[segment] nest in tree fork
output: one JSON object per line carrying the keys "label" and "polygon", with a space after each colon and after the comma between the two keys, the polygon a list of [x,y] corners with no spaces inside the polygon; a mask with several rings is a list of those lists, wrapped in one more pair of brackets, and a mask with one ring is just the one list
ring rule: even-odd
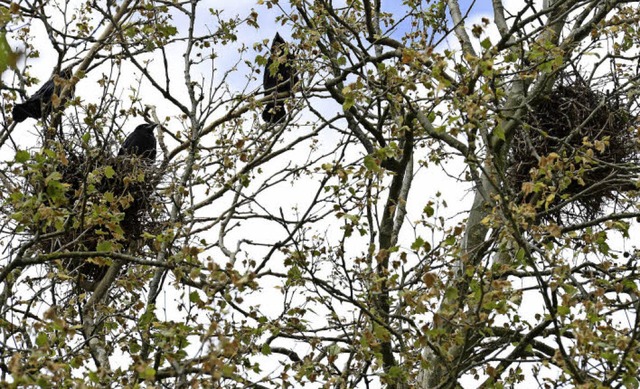
{"label": "nest in tree fork", "polygon": [[541,221],[554,221],[560,224],[576,221],[591,220],[601,214],[605,205],[619,193],[635,190],[636,166],[640,159],[638,146],[637,119],[623,104],[623,96],[601,92],[588,84],[578,75],[564,75],[560,76],[550,93],[535,100],[530,104],[528,113],[523,120],[523,125],[514,136],[510,150],[507,177],[513,189],[520,190],[522,199],[535,207]]}
{"label": "nest in tree fork", "polygon": [[[47,204],[61,213],[67,215],[65,225],[33,225],[30,230],[44,229],[49,237],[38,242],[39,251],[45,253],[60,252],[79,253],[95,251],[121,252],[132,248],[139,240],[144,232],[157,233],[161,227],[154,216],[154,205],[159,201],[154,195],[155,187],[160,179],[160,174],[155,168],[136,157],[115,157],[103,155],[79,155],[68,151],[65,162],[51,167],[52,171],[58,172],[59,181],[65,189],[64,197],[55,204]],[[110,264],[106,258],[77,256],[70,254],[69,258],[62,259],[59,264],[73,276],[79,276],[86,282],[93,283],[99,281],[106,273]],[[32,189],[37,192],[35,185]]]}

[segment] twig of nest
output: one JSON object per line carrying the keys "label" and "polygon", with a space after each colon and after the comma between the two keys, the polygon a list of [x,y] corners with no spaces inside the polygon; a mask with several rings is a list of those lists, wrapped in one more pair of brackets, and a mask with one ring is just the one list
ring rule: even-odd
{"label": "twig of nest", "polygon": [[507,178],[513,189],[522,190],[522,198],[538,209],[538,221],[553,221],[559,224],[590,220],[600,215],[605,205],[618,194],[636,189],[632,179],[636,173],[636,166],[640,159],[636,129],[636,117],[622,104],[624,96],[605,93],[588,84],[577,74],[561,74],[550,93],[531,102],[527,116],[523,119],[524,125],[515,135],[510,150]]}
{"label": "twig of nest", "polygon": [[[122,156],[114,157],[97,152],[93,155],[79,155],[69,151],[62,162],[50,168],[59,173],[59,181],[66,189],[64,197],[58,195],[56,204],[48,204],[67,216],[64,226],[48,226],[44,228],[47,233],[56,232],[55,236],[38,242],[39,249],[45,252],[53,252],[122,251],[127,249],[142,236],[143,232],[158,233],[161,227],[160,223],[153,217],[154,204],[158,202],[154,195],[155,187],[160,180],[160,173],[153,165],[146,163],[136,156]],[[96,257],[87,259],[72,258],[60,260],[60,264],[72,276],[78,275],[82,284],[89,285],[94,284],[103,278],[111,264],[107,258]],[[42,226],[34,225],[33,230],[42,229]],[[33,186],[32,190],[36,193],[40,189]]]}

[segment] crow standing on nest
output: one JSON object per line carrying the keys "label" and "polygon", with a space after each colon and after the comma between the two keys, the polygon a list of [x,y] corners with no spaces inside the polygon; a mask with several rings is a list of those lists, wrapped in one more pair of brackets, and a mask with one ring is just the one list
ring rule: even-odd
{"label": "crow standing on nest", "polygon": [[[262,117],[265,122],[271,123],[275,123],[283,119],[286,115],[284,100],[276,98],[276,94],[288,92],[290,93],[293,87],[298,81],[298,77],[293,66],[295,57],[292,53],[288,51],[286,42],[277,32],[271,45],[271,55],[266,64],[263,81],[263,87],[266,95],[273,94],[273,100],[267,103],[263,112]],[[278,62],[277,69],[272,72],[272,67],[274,62]]]}
{"label": "crow standing on nest", "polygon": [[[51,79],[41,86],[39,90],[34,93],[31,97],[21,104],[16,104],[13,108],[12,113],[14,122],[20,123],[29,117],[39,119],[46,117],[51,111],[52,105],[51,100],[54,93],[59,95],[61,89],[61,85],[56,85],[54,80],[56,76],[55,74]],[[73,74],[72,67],[67,67],[61,71],[57,76],[68,81]]]}
{"label": "crow standing on nest", "polygon": [[[115,185],[122,183],[122,187],[118,187],[115,191],[119,193],[132,195],[133,201],[124,211],[124,218],[121,223],[122,228],[129,237],[138,237],[142,232],[142,220],[144,212],[149,206],[149,196],[154,188],[144,182],[132,183],[128,185],[123,182],[121,174],[120,179]],[[135,130],[126,138],[121,147],[118,156],[135,156],[141,159],[145,168],[149,167],[155,161],[156,155],[156,140],[153,131],[157,124],[149,124],[145,123],[137,126]],[[132,163],[125,163],[120,167],[123,169],[133,169]],[[130,162],[136,163],[136,159],[131,159]]]}
{"label": "crow standing on nest", "polygon": [[156,155],[156,140],[153,131],[157,124],[145,124],[138,125],[136,128],[125,140],[120,149],[118,154],[119,156],[126,155],[134,155],[139,156],[148,161],[151,162],[155,161]]}

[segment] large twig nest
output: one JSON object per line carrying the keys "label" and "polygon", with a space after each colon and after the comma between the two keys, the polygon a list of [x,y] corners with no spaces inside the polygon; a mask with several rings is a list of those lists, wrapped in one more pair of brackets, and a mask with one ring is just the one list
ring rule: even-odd
{"label": "large twig nest", "polygon": [[[160,179],[160,174],[154,166],[134,156],[124,156],[114,157],[97,150],[92,150],[83,154],[67,151],[61,161],[47,168],[52,171],[41,176],[48,177],[48,181],[32,183],[31,190],[36,194],[40,191],[47,191],[52,185],[52,178],[57,181],[65,194],[56,196],[47,192],[47,206],[60,215],[64,215],[64,223],[36,223],[28,228],[34,232],[38,231],[45,232],[45,237],[37,242],[38,250],[44,253],[58,252],[79,253],[96,251],[101,252],[121,252],[134,248],[145,231],[154,234],[158,233],[161,228],[154,211],[159,200],[154,195],[155,188]],[[80,257],[71,255],[60,261],[60,265],[72,276],[78,275],[90,281],[99,281],[105,274],[111,261],[104,257]]]}
{"label": "large twig nest", "polygon": [[638,146],[637,119],[624,104],[624,96],[603,92],[596,86],[590,86],[577,74],[565,74],[560,76],[550,93],[533,101],[521,129],[515,134],[510,151],[507,176],[513,188],[521,191],[523,200],[529,202],[538,210],[539,220],[553,221],[562,224],[570,222],[591,220],[601,213],[605,205],[619,193],[635,189],[636,166],[640,159]]}

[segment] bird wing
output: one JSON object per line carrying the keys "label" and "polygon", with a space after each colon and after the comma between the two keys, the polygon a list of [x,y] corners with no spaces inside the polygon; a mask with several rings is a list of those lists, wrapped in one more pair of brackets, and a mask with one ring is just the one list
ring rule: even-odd
{"label": "bird wing", "polygon": [[267,64],[265,66],[265,70],[263,76],[263,88],[265,91],[269,91],[274,88],[277,84],[277,71],[275,75],[271,73],[270,69],[271,65],[272,67],[273,61],[271,57],[267,60]]}
{"label": "bird wing", "polygon": [[41,88],[32,95],[29,99],[29,101],[37,100],[41,100],[46,103],[49,103],[53,94],[55,86],[53,79],[52,79],[43,84]]}
{"label": "bird wing", "polygon": [[130,133],[122,144],[120,149],[118,155],[122,155],[126,153],[126,151],[130,149],[134,141],[134,134],[136,134],[136,133],[135,129],[131,134]]}

